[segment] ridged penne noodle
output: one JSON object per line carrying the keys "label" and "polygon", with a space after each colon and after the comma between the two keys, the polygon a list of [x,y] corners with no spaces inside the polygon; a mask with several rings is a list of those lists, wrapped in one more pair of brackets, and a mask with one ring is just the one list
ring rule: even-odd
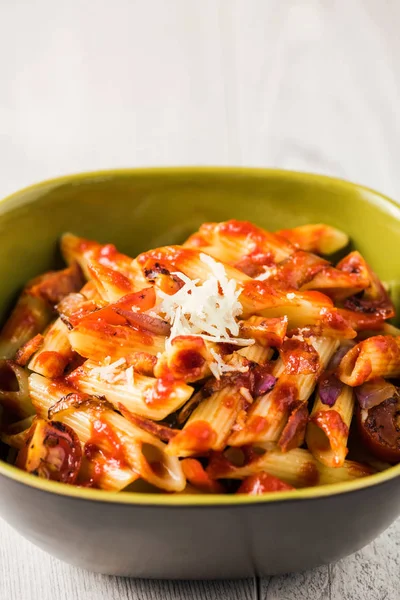
{"label": "ridged penne noodle", "polygon": [[232,446],[240,446],[262,442],[277,442],[287,422],[292,407],[297,401],[305,402],[313,392],[319,374],[325,369],[338,344],[337,340],[329,338],[316,338],[310,342],[317,353],[319,362],[314,372],[301,374],[296,371],[296,365],[285,367],[283,360],[279,359],[272,370],[272,374],[279,379],[271,391],[257,398],[251,406],[243,426],[240,430],[233,432],[226,443]]}
{"label": "ridged penne noodle", "polygon": [[356,273],[368,280],[368,285],[365,289],[361,297],[357,296],[347,299],[344,304],[344,308],[370,315],[374,314],[376,318],[380,318],[382,320],[390,318],[395,315],[395,310],[394,305],[386,289],[380,280],[359,252],[353,251],[337,264],[338,269],[350,274]]}
{"label": "ridged penne noodle", "polygon": [[271,346],[278,347],[282,345],[287,329],[287,325],[288,321],[286,317],[269,318],[253,315],[249,319],[239,322],[240,329],[239,334],[241,337],[253,339],[259,344],[267,347]]}
{"label": "ridged penne noodle", "polygon": [[134,293],[136,285],[127,277],[120,272],[103,265],[99,262],[94,260],[88,262],[87,268],[90,275],[91,279],[95,285],[97,290],[103,301],[110,303],[114,303],[127,294]]}
{"label": "ridged penne noodle", "polygon": [[[232,220],[220,223],[206,223],[201,226],[198,233],[190,237],[185,246],[196,247],[206,245],[216,250],[216,254],[215,258],[230,263],[236,263],[242,260],[246,255],[264,255],[264,259],[266,264],[278,262],[288,257],[295,249],[292,244],[280,236],[262,229],[246,221],[240,221]],[[213,257],[215,255],[210,252]]]}
{"label": "ridged penne noodle", "polygon": [[264,471],[297,488],[328,484],[352,480],[372,474],[373,470],[363,464],[353,461],[345,461],[343,466],[335,468],[328,467],[316,460],[308,450],[297,448],[285,453],[277,451],[267,452],[244,466],[236,468],[228,463],[225,470],[223,464],[218,469],[209,468],[208,472],[212,478],[221,479],[242,479],[257,472]]}
{"label": "ridged penne noodle", "polygon": [[103,396],[118,410],[123,407],[129,412],[158,421],[163,419],[180,408],[192,396],[193,388],[180,381],[158,379],[135,373],[133,368],[122,357],[116,367],[112,364],[102,367],[92,361],[87,361],[80,367],[67,376],[66,380],[80,391],[90,395]]}
{"label": "ridged penne noodle", "polygon": [[135,291],[146,286],[146,282],[136,262],[131,258],[121,253],[111,244],[103,245],[97,242],[78,237],[69,233],[65,233],[61,239],[61,251],[67,263],[77,262],[80,266],[87,279],[92,279],[92,274],[89,268],[89,264],[95,262],[117,273],[116,277],[117,279],[119,274],[131,281],[134,285]]}
{"label": "ridged penne noodle", "polygon": [[349,236],[340,230],[325,224],[311,224],[296,227],[291,229],[283,229],[276,232],[279,236],[284,238],[291,243],[305,251],[312,252],[319,254],[330,255],[340,250],[348,245],[349,241]]}
{"label": "ridged penne noodle", "polygon": [[306,438],[307,446],[317,460],[329,467],[339,467],[343,466],[348,451],[347,446],[349,431],[354,409],[354,394],[353,389],[343,384],[342,389],[332,407],[322,402],[319,394],[317,393],[307,429],[306,434]]}
{"label": "ridged penne noodle", "polygon": [[270,360],[273,354],[273,349],[256,343],[250,346],[244,347],[237,351],[237,355],[238,354],[250,361],[263,365],[269,360]]}
{"label": "ridged penne noodle", "polygon": [[[155,271],[161,267],[171,272],[177,271],[182,273],[193,280],[206,281],[212,274],[212,267],[206,262],[201,260],[202,252],[196,249],[180,247],[182,246],[167,246],[146,252],[142,253],[137,257],[137,261],[144,274],[150,273],[150,277],[155,269]],[[224,264],[225,273],[229,279],[233,279],[239,282],[251,281],[251,278],[234,267]]]}
{"label": "ridged penne noodle", "polygon": [[83,322],[76,326],[73,330],[69,332],[69,340],[72,348],[82,356],[98,362],[100,362],[106,357],[110,357],[112,361],[123,358],[132,353],[139,352],[146,352],[153,355],[156,355],[164,350],[165,344],[165,336],[154,335],[142,330],[140,331],[124,325],[109,325],[106,321],[101,321]]}
{"label": "ridged penne noodle", "polygon": [[[109,452],[111,439],[112,452],[110,456],[114,458],[114,466],[118,461],[115,457],[115,453],[123,455],[120,467],[113,470],[106,469],[104,475],[99,482],[101,487],[105,489],[121,489],[139,477],[155,486],[168,491],[182,491],[185,486],[185,479],[178,460],[166,454],[164,444],[154,436],[140,429],[112,410],[106,409],[97,411],[91,407],[57,413],[52,418],[63,422],[75,431],[81,443],[87,448],[91,444],[97,446],[105,452]],[[59,382],[54,382],[36,374],[32,374],[29,379],[29,386],[32,399],[38,414],[46,418],[51,407],[63,397],[76,393],[75,389]]]}
{"label": "ridged penne noodle", "polygon": [[339,301],[359,293],[367,288],[369,284],[369,279],[358,273],[347,273],[328,265],[320,270],[314,277],[301,286],[301,290],[318,290]]}
{"label": "ridged penne noodle", "polygon": [[350,386],[357,386],[376,377],[392,378],[400,376],[400,338],[391,336],[377,336],[366,339],[355,346],[343,357],[338,369],[338,377],[344,383]]}
{"label": "ridged penne noodle", "polygon": [[[328,297],[318,292],[282,290],[271,285],[266,281],[254,280],[237,269],[224,263],[217,263],[224,269],[227,277],[238,282],[242,289],[239,299],[243,309],[242,316],[246,319],[256,314],[266,317],[287,317],[291,328],[303,327],[307,325],[317,325],[323,329],[323,334],[347,338],[354,338],[356,334],[340,316]],[[169,246],[141,254],[137,259],[144,272],[152,270],[156,264],[173,272],[181,272],[191,279],[205,282],[213,272],[207,261],[202,260],[202,252],[196,249],[176,246]]]}
{"label": "ridged penne noodle", "polygon": [[239,413],[244,405],[245,399],[236,387],[226,386],[201,402],[191,415],[183,428],[168,444],[167,451],[170,455],[184,457],[206,453],[211,450],[220,450],[225,447],[227,439]]}
{"label": "ridged penne noodle", "polygon": [[44,376],[51,378],[61,377],[70,361],[73,359],[73,351],[71,347],[68,335],[68,328],[59,317],[49,328],[45,334],[41,347],[35,354],[28,365],[29,369]]}
{"label": "ridged penne noodle", "polygon": [[13,311],[4,326],[0,334],[0,358],[13,358],[19,348],[26,343],[37,334],[43,331],[51,319],[52,313],[51,309],[45,301],[38,297],[34,297],[27,293],[23,293],[19,299]]}

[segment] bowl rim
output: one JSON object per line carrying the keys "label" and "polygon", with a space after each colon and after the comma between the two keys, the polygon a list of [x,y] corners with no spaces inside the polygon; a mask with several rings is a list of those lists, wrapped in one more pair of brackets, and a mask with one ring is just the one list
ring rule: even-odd
{"label": "bowl rim", "polygon": [[[359,479],[318,486],[279,492],[269,495],[252,496],[242,495],[204,494],[156,494],[136,492],[119,492],[91,489],[42,479],[23,471],[12,465],[0,460],[0,475],[26,486],[57,495],[72,498],[115,504],[159,506],[167,507],[222,506],[239,506],[251,504],[261,504],[280,501],[299,501],[334,496],[380,485],[393,479],[400,475],[400,463],[385,470]],[[363,201],[386,207],[393,218],[400,220],[400,206],[391,198],[371,188],[336,177],[305,172],[273,168],[225,166],[179,166],[177,167],[150,167],[110,169],[80,172],[48,179],[27,186],[8,195],[0,200],[0,205],[10,204],[10,208],[26,194],[50,186],[60,186],[66,184],[77,184],[98,179],[110,180],[119,176],[162,176],[166,174],[221,175],[260,177],[281,177],[305,183],[313,182],[333,186],[337,188],[361,192],[369,197]]]}

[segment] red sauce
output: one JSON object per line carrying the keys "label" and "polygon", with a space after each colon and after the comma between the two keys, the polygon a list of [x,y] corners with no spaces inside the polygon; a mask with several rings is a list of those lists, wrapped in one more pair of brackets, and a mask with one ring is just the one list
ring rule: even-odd
{"label": "red sauce", "polygon": [[38,356],[36,360],[36,364],[39,368],[44,370],[47,377],[54,378],[61,377],[69,361],[69,356],[64,356],[59,353],[55,351],[42,351]]}
{"label": "red sauce", "polygon": [[274,279],[287,285],[294,289],[298,289],[310,281],[328,265],[329,263],[323,259],[310,254],[301,250],[298,250],[287,259],[278,265],[276,277],[275,275]]}
{"label": "red sauce", "polygon": [[206,471],[211,478],[211,479],[215,479],[222,478],[228,474],[234,471],[237,467],[230,461],[226,458],[222,452],[212,452]]}
{"label": "red sauce", "polygon": [[111,468],[128,468],[129,466],[124,450],[124,446],[111,426],[106,422],[97,417],[92,423],[92,429],[91,436],[84,446],[84,454],[89,463],[89,475],[88,480],[83,484],[93,487],[99,487],[106,472]]}
{"label": "red sauce", "polygon": [[102,319],[92,320],[85,320],[75,329],[80,332],[85,333],[95,332],[96,335],[118,338],[134,345],[138,338],[139,338],[141,344],[151,346],[153,343],[153,336],[145,331],[133,329],[132,327],[117,325],[111,325]]}
{"label": "red sauce", "polygon": [[178,434],[174,439],[174,444],[193,452],[200,453],[198,454],[205,453],[211,450],[217,439],[217,434],[208,422],[199,420],[189,424],[181,431]]}
{"label": "red sauce", "polygon": [[15,359],[16,363],[22,366],[26,366],[33,355],[38,349],[42,346],[44,339],[43,335],[37,334],[23,346],[17,351]]}
{"label": "red sauce", "polygon": [[75,326],[81,324],[85,325],[86,323],[99,321],[99,323],[103,321],[110,325],[127,325],[127,322],[125,318],[121,316],[114,310],[112,304],[99,310],[96,310],[84,316],[78,322]]}
{"label": "red sauce", "polygon": [[159,404],[163,405],[175,392],[176,387],[180,383],[170,374],[164,374],[158,378],[152,386],[143,392],[143,394],[146,404],[151,406],[155,406]]}
{"label": "red sauce", "polygon": [[260,436],[268,429],[269,425],[268,420],[264,417],[257,415],[255,416],[250,416],[246,424],[245,429],[247,432],[255,435]]}
{"label": "red sauce", "polygon": [[120,290],[128,292],[132,290],[132,284],[130,280],[126,276],[119,272],[113,269],[107,269],[107,273],[104,273],[111,284]]}
{"label": "red sauce", "polygon": [[343,421],[341,416],[334,408],[326,411],[319,411],[311,417],[310,421],[316,425],[324,432],[328,439],[331,447],[334,452],[342,448],[344,443],[346,445],[349,432],[347,425]]}
{"label": "red sauce", "polygon": [[176,378],[185,378],[185,380],[194,380],[199,379],[205,375],[206,361],[205,357],[207,352],[203,339],[193,336],[177,336],[172,341],[172,345],[173,351],[169,357],[168,366],[170,370]]}
{"label": "red sauce", "polygon": [[90,252],[94,250],[100,249],[100,244],[97,242],[89,240],[82,238],[80,238],[78,243],[77,243],[75,248],[76,252],[84,254],[90,251]]}
{"label": "red sauce", "polygon": [[304,486],[314,486],[318,484],[320,477],[318,469],[313,462],[309,461],[304,463],[301,468],[299,474],[299,478]]}
{"label": "red sauce", "polygon": [[296,405],[298,398],[298,388],[296,383],[291,381],[284,381],[280,382],[278,379],[278,383],[274,389],[274,394],[273,403],[275,410],[275,415],[281,415],[281,414],[291,410]]}
{"label": "red sauce", "polygon": [[261,472],[256,474],[251,475],[244,479],[236,493],[239,494],[256,495],[260,495],[273,492],[294,490],[295,488],[276,477],[265,472]]}
{"label": "red sauce", "polygon": [[327,326],[332,329],[339,332],[346,333],[346,337],[356,337],[356,332],[352,330],[349,323],[343,316],[340,311],[336,309],[330,310],[321,310],[321,321],[323,325]]}
{"label": "red sauce", "polygon": [[304,442],[305,434],[309,415],[307,406],[307,402],[299,401],[296,407],[292,410],[287,423],[282,432],[278,444],[282,451],[282,452],[286,452],[292,449],[300,447]]}
{"label": "red sauce", "polygon": [[190,248],[186,248],[178,246],[166,246],[143,253],[137,257],[137,261],[143,270],[151,270],[155,267],[156,269],[160,267],[166,268],[169,270],[182,270],[180,267],[192,259],[198,259],[198,251]]}
{"label": "red sauce", "polygon": [[313,346],[303,341],[295,339],[287,339],[283,344],[280,351],[280,354],[285,366],[285,371],[288,373],[303,374],[309,374],[318,372],[320,368],[320,362],[318,353]]}
{"label": "red sauce", "polygon": [[222,402],[223,406],[228,410],[230,410],[234,407],[236,403],[236,399],[234,395],[225,396]]}
{"label": "red sauce", "polygon": [[114,244],[107,244],[103,246],[102,246],[100,250],[99,251],[99,256],[104,257],[106,257],[110,259],[115,259],[115,258],[118,254],[118,252]]}
{"label": "red sauce", "polygon": [[180,462],[185,476],[189,483],[198,489],[205,493],[224,493],[224,488],[220,483],[211,478],[210,474],[206,471],[198,460],[191,458],[186,458]]}

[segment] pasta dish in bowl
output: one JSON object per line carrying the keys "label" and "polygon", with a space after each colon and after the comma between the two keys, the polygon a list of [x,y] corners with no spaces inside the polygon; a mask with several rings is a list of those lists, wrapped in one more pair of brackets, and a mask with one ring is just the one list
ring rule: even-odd
{"label": "pasta dish in bowl", "polygon": [[[400,339],[395,317],[399,306],[397,277],[400,266],[395,247],[400,241],[400,210],[389,200],[359,186],[323,177],[278,171],[219,169],[125,170],[67,177],[30,187],[3,202],[0,271],[2,327],[0,334],[0,515],[41,548],[79,566],[109,574],[176,578],[239,577],[304,569],[345,556],[371,540],[398,516],[400,457]],[[59,247],[62,263],[53,256]]]}
{"label": "pasta dish in bowl", "polygon": [[[245,221],[231,220],[219,223],[206,223],[183,244],[146,251],[134,259],[119,252],[113,244],[102,244],[69,234],[62,236],[61,251],[69,267],[40,276],[27,284],[0,336],[4,385],[15,377],[19,389],[2,390],[3,415],[2,440],[9,445],[17,466],[41,478],[120,492],[140,479],[156,489],[171,493],[237,493],[258,494],[350,480],[376,472],[400,460],[399,399],[395,378],[400,376],[400,331],[386,321],[396,314],[388,292],[359,252],[348,252],[336,265],[320,255],[338,252],[349,243],[345,233],[326,225],[308,225],[271,233]],[[347,460],[348,444],[354,411],[359,440],[353,452],[364,461]]]}

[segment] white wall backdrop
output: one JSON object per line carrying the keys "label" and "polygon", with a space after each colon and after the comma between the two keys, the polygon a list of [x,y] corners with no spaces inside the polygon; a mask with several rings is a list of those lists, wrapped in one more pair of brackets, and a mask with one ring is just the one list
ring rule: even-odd
{"label": "white wall backdrop", "polygon": [[232,164],[277,166],[330,173],[356,180],[400,198],[399,140],[400,72],[400,2],[396,0],[173,0],[68,0],[0,0],[0,196],[34,181],[64,173],[119,166],[188,164]]}

